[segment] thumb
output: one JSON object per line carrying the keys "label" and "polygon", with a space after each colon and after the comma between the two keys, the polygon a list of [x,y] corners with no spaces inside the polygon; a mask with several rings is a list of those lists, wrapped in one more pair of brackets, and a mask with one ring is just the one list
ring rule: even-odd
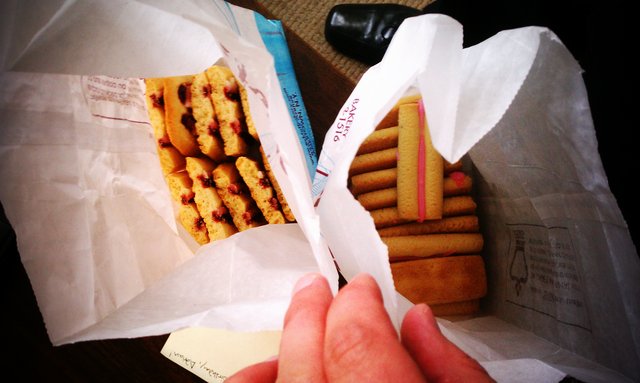
{"label": "thumb", "polygon": [[401,328],[401,336],[403,344],[418,365],[429,382],[495,382],[488,374],[480,364],[447,339],[441,332],[430,308],[425,304],[418,304],[410,309],[405,316]]}

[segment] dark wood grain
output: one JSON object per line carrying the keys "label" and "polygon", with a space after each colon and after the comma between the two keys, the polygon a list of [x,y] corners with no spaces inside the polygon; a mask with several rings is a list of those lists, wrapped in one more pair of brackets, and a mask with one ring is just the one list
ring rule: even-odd
{"label": "dark wood grain", "polygon": [[[0,341],[6,357],[0,358],[4,376],[14,376],[16,381],[79,382],[204,382],[200,378],[164,357],[160,352],[169,334],[133,339],[116,339],[82,342],[55,347],[51,345],[27,275],[20,260],[14,234],[2,210],[0,217],[0,283],[2,316]],[[354,86],[350,81],[340,74],[325,60],[302,40],[286,29],[286,34],[302,95],[312,126],[318,150],[327,130]],[[272,18],[264,8],[254,1],[231,1],[237,5],[256,10],[268,17]]]}

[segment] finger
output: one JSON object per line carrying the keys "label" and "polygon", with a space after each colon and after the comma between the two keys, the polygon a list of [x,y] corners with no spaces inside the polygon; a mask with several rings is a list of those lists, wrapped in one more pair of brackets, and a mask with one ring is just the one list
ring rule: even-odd
{"label": "finger", "polygon": [[333,382],[424,382],[420,370],[400,343],[399,338],[384,307],[381,293],[374,279],[365,273],[357,276],[339,291],[328,312],[325,340],[325,370],[328,381]]}
{"label": "finger", "polygon": [[411,308],[404,317],[401,329],[402,342],[418,365],[429,382],[492,382],[493,380],[480,364],[447,339],[441,332],[430,308],[425,304],[420,304]]}
{"label": "finger", "polygon": [[278,363],[276,359],[271,361],[267,361],[249,366],[239,371],[225,380],[225,383],[273,383],[276,381],[278,369]]}
{"label": "finger", "polygon": [[296,284],[291,302],[285,317],[284,325],[279,354],[278,381],[287,382],[325,382],[322,361],[323,344],[326,315],[333,298],[330,288],[326,280],[321,274],[313,273],[302,277]]}

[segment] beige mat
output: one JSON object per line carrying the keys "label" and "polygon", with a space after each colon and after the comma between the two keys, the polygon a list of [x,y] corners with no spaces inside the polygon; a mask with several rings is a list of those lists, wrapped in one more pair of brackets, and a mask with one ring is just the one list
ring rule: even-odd
{"label": "beige mat", "polygon": [[[325,40],[324,33],[325,20],[330,10],[334,5],[346,3],[375,3],[371,1],[361,0],[342,1],[332,0],[267,0],[259,2],[276,18],[280,20],[289,28],[336,67],[342,73],[356,83],[369,66],[347,57],[339,53]],[[387,1],[421,9],[434,0],[402,0],[400,1]]]}

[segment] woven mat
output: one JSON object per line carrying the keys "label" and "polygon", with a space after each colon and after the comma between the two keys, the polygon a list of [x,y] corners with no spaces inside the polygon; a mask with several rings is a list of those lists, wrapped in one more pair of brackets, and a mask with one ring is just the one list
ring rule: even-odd
{"label": "woven mat", "polygon": [[[312,1],[286,0],[267,0],[260,2],[275,18],[279,20],[324,57],[338,70],[356,83],[369,66],[343,55],[338,52],[325,40],[324,33],[325,20],[331,8],[335,5],[347,2],[334,0],[316,0]],[[403,0],[392,2],[420,9],[425,7],[434,0]],[[370,3],[373,1],[359,0],[352,0],[348,3]]]}

